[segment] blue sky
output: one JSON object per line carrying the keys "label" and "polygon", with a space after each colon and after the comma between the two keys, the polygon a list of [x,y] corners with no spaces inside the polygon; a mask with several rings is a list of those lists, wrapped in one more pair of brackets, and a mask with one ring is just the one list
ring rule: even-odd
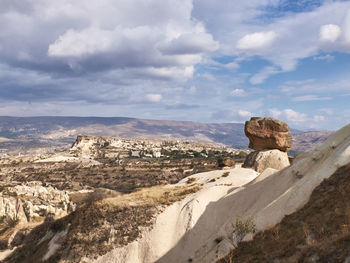
{"label": "blue sky", "polygon": [[286,121],[291,127],[301,129],[338,129],[350,122],[350,1],[312,0],[291,1],[283,0],[220,0],[97,0],[66,0],[56,1],[34,0],[0,0],[0,115],[31,116],[43,115],[78,116],[123,116],[143,118],[181,120],[208,122],[242,122],[253,116],[270,116]]}

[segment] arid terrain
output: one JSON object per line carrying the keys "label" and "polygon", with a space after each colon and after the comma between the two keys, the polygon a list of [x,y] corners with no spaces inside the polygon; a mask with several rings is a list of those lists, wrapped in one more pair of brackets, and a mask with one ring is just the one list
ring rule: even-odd
{"label": "arid terrain", "polygon": [[0,0],[0,263],[350,263],[350,0],[250,0],[246,1],[230,0]]}
{"label": "arid terrain", "polygon": [[[313,150],[299,154],[294,158],[288,158],[287,150],[292,146],[292,136],[286,123],[270,118],[252,118],[245,126],[251,149],[247,151],[218,144],[177,140],[143,139],[85,135],[78,136],[70,147],[60,151],[12,156],[4,156],[0,160],[0,260],[4,262],[116,262],[123,263],[178,262],[269,262],[279,260],[283,262],[309,262],[312,258],[333,262],[339,259],[345,260],[350,252],[346,247],[348,216],[346,201],[350,135],[349,125],[335,133]],[[332,248],[333,254],[327,248]]]}
{"label": "arid terrain", "polygon": [[[68,255],[62,251],[63,255],[56,255],[56,259],[74,256],[69,262],[78,262],[84,256],[91,256],[105,253],[117,244],[123,245],[135,240],[140,234],[139,227],[148,227],[154,217],[162,208],[182,199],[187,195],[198,190],[201,187],[190,183],[170,192],[162,188],[167,184],[175,184],[184,178],[196,173],[220,169],[226,165],[234,166],[236,162],[242,162],[246,156],[245,152],[231,148],[202,143],[174,141],[125,139],[112,137],[79,136],[71,148],[55,153],[3,157],[0,161],[1,192],[0,197],[0,249],[6,251],[21,244],[28,239],[42,238],[41,233],[52,228],[56,231],[65,229],[66,225],[78,219],[77,230],[70,231],[72,240],[65,240],[75,246],[79,243],[79,247]],[[28,257],[29,252],[26,247],[18,249],[11,260],[15,262],[40,262],[39,257],[43,256],[40,251]],[[96,227],[104,228],[107,221],[116,229],[124,229],[109,246],[104,243],[106,236],[99,230],[93,234]],[[83,242],[77,235],[81,235],[81,225],[89,226],[83,230],[85,234],[91,233],[94,237],[85,237]],[[105,204],[105,198],[113,198]],[[131,217],[134,223],[129,225]],[[55,261],[51,256],[49,262]],[[80,246],[85,242],[85,248]],[[97,250],[91,250],[92,245]],[[134,204],[130,207],[130,201]],[[48,242],[42,244],[47,246]]]}
{"label": "arid terrain", "polygon": [[[0,117],[0,156],[24,154],[29,153],[45,153],[55,151],[61,151],[70,147],[78,135],[114,136],[119,137],[141,139],[178,140],[212,143],[229,147],[247,149],[248,141],[244,134],[244,123],[214,123],[210,124],[194,122],[189,122],[158,120],[150,120],[118,117],[112,118],[84,117]],[[293,152],[303,152],[311,149],[318,144],[323,142],[333,132],[327,131],[322,131],[304,132],[291,129],[294,136],[294,143]]]}

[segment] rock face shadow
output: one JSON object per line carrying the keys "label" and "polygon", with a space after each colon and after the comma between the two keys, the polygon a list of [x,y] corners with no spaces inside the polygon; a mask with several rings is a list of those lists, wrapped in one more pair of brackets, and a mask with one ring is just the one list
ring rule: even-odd
{"label": "rock face shadow", "polygon": [[[276,173],[260,181],[253,184],[249,183],[242,187],[236,188],[228,192],[227,196],[215,202],[210,202],[205,211],[200,217],[192,229],[187,232],[178,242],[174,247],[158,260],[156,262],[162,263],[183,262],[213,262],[223,256],[225,251],[230,246],[226,243],[232,238],[232,224],[237,217],[246,218],[253,216],[258,228],[266,225],[265,218],[259,218],[258,213],[268,206],[282,195],[295,183],[295,179],[291,176],[281,175],[281,173]],[[274,220],[268,220],[273,224],[284,216],[284,214],[276,214]]]}

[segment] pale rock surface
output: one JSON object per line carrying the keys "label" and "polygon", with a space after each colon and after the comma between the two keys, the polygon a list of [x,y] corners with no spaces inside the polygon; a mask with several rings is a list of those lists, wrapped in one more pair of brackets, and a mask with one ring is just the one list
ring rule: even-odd
{"label": "pale rock surface", "polygon": [[19,219],[19,222],[25,223],[31,221],[37,217],[42,217],[52,213],[55,216],[65,216],[69,211],[74,210],[74,204],[70,202],[69,196],[67,192],[58,190],[50,186],[43,186],[41,182],[28,182],[28,183],[6,188],[0,195],[0,217],[15,219]]}
{"label": "pale rock surface", "polygon": [[[179,262],[205,262],[214,262],[221,256],[230,250],[233,231],[232,224],[238,216],[244,219],[252,217],[258,230],[263,230],[271,227],[280,222],[284,216],[293,213],[307,203],[313,190],[325,179],[329,177],[340,167],[350,163],[350,124],[334,134],[324,143],[311,152],[300,155],[294,160],[293,165],[279,172],[270,171],[269,177],[265,175],[259,180],[253,181],[259,174],[251,169],[239,168],[228,170],[230,174],[226,177],[221,177],[222,171],[215,171],[190,176],[196,178],[198,183],[204,183],[202,190],[188,196],[183,200],[175,203],[168,207],[156,217],[153,228],[143,232],[142,237],[126,246],[117,248],[98,258],[86,260],[86,262],[126,262],[131,263],[162,262],[166,263]],[[178,184],[186,184],[187,178]],[[214,178],[216,182],[209,182]]]}
{"label": "pale rock surface", "polygon": [[254,184],[264,180],[265,179],[270,176],[278,172],[279,170],[272,168],[266,168],[263,172],[252,181],[248,184]]}
{"label": "pale rock surface", "polygon": [[244,168],[252,168],[256,171],[260,173],[264,171],[265,169],[270,168],[281,170],[290,165],[289,159],[287,153],[276,149],[273,150],[268,150],[256,151],[249,154],[246,159],[243,165]]}

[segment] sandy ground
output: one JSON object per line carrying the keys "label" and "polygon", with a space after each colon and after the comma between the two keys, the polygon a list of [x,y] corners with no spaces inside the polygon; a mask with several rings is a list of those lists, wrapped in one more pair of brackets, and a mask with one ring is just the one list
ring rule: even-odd
{"label": "sandy ground", "polygon": [[[194,262],[213,262],[220,257],[229,252],[232,248],[231,238],[233,233],[232,224],[237,217],[246,218],[252,217],[258,230],[266,229],[281,221],[284,216],[294,212],[303,206],[308,201],[313,189],[321,183],[323,179],[328,178],[340,167],[350,162],[350,124],[334,134],[324,143],[311,152],[303,154],[294,160],[293,165],[279,172],[270,169],[260,175],[252,170],[238,167],[234,169],[209,172],[190,176],[197,179],[193,183],[204,184],[201,190],[166,208],[164,212],[158,215],[152,230],[145,231],[140,239],[124,247],[115,249],[94,261],[99,263],[118,262],[140,263],[145,262],[188,262],[190,258]],[[188,177],[178,184],[187,184]],[[229,171],[229,176],[223,177],[223,173]]]}

